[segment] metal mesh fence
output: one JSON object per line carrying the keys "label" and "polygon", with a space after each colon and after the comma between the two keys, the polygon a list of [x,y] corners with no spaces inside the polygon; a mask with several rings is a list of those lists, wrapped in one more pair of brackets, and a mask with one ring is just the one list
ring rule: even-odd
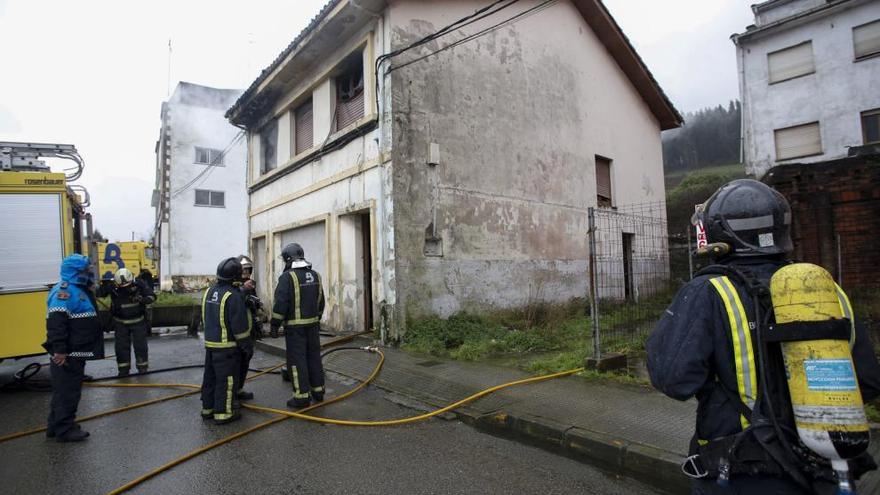
{"label": "metal mesh fence", "polygon": [[[683,229],[668,229],[665,203],[657,202],[611,208],[590,208],[589,213],[589,292],[593,357],[597,359],[607,352],[639,352],[643,350],[645,340],[679,288],[686,283],[701,269],[712,262],[709,258],[692,254],[697,245],[690,224]],[[880,287],[878,283],[876,254],[865,226],[873,220],[859,217],[860,211],[846,215],[830,207],[795,205],[792,235],[795,248],[791,259],[823,266],[850,295],[859,319],[867,328],[876,348],[880,353]],[[670,235],[670,230],[684,233]]]}
{"label": "metal mesh fence", "polygon": [[665,203],[657,202],[610,208],[593,208],[589,209],[590,281],[590,301],[593,342],[593,357],[598,358],[608,350],[623,350],[640,347],[681,284],[689,279],[689,256],[688,241],[668,236]]}

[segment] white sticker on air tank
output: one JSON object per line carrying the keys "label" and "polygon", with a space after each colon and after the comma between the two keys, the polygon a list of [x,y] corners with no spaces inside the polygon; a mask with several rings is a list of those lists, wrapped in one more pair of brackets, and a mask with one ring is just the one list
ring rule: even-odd
{"label": "white sticker on air tank", "polygon": [[845,359],[818,359],[816,360],[805,360],[804,363],[807,385],[810,390],[819,391],[851,391],[857,389],[856,379],[851,360]]}
{"label": "white sticker on air tank", "polygon": [[762,247],[770,247],[775,245],[774,240],[773,233],[762,233],[764,234],[759,234],[758,238],[759,246]]}

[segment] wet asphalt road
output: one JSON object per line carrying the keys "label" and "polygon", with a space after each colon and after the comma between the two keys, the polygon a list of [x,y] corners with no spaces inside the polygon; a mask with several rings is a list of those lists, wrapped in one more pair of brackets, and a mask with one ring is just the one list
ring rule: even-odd
{"label": "wet asphalt road", "polygon": [[[659,493],[640,483],[611,475],[587,465],[534,448],[481,433],[457,421],[437,418],[406,426],[358,428],[316,424],[289,419],[217,448],[137,486],[131,493],[210,494],[424,493],[647,494]],[[65,495],[105,493],[196,448],[259,423],[273,416],[245,410],[241,421],[221,427],[201,421],[198,395],[153,405],[82,423],[92,436],[81,444],[59,444],[46,439],[42,433],[0,443],[0,492],[12,494],[61,493]],[[365,420],[405,417],[419,413],[420,405],[369,386],[345,401],[314,411],[328,417]],[[0,394],[0,436],[45,424],[49,393],[28,391]],[[173,393],[179,390],[85,388],[79,411],[81,416]],[[165,337],[150,340],[150,359],[153,369],[202,362],[204,350],[198,340],[181,337]],[[290,395],[289,385],[274,374],[251,381],[247,388],[256,394],[254,403],[281,408]],[[201,383],[201,369],[192,369],[128,379],[140,383]],[[331,397],[352,388],[356,383],[337,375],[329,375],[327,396]],[[86,372],[96,377],[115,374],[115,364],[110,360],[89,363]],[[0,363],[0,383],[6,383],[28,360]],[[258,352],[251,367],[264,367],[278,363],[278,358]]]}

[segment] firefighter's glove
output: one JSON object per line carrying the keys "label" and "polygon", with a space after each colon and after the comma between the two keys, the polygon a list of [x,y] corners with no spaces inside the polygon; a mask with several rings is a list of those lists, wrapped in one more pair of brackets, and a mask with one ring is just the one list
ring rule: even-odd
{"label": "firefighter's glove", "polygon": [[142,303],[144,300],[144,298],[140,295],[136,295],[131,299],[136,303]]}

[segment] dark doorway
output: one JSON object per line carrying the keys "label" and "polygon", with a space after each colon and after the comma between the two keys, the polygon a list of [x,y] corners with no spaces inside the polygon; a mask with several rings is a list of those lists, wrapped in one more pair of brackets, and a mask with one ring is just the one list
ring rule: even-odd
{"label": "dark doorway", "polygon": [[634,234],[628,233],[622,233],[622,253],[624,277],[624,281],[625,299],[630,300],[634,299],[633,274],[633,254]]}

